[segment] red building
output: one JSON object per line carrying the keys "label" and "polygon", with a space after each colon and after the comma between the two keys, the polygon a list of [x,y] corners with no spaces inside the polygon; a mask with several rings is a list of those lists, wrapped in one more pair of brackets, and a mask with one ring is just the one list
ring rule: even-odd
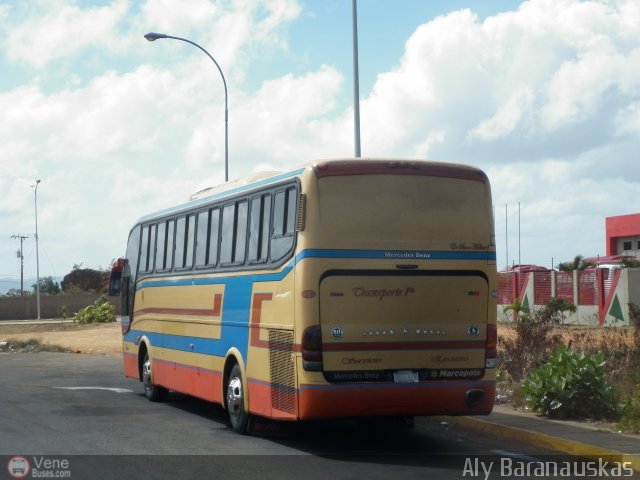
{"label": "red building", "polygon": [[640,256],[640,213],[634,214],[615,216],[606,218],[606,251],[607,256],[623,255],[634,256]]}

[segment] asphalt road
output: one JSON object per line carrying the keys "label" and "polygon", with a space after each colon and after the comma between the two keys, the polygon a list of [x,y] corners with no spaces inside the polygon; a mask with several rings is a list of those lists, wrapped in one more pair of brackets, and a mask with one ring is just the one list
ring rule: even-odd
{"label": "asphalt road", "polygon": [[486,478],[481,467],[490,468],[490,478],[501,478],[500,462],[506,458],[518,462],[548,461],[547,453],[534,447],[509,442],[474,431],[457,428],[429,418],[417,418],[415,430],[405,430],[377,425],[364,426],[348,421],[324,422],[300,425],[262,424],[260,432],[245,436],[235,434],[227,426],[226,414],[220,407],[172,392],[166,404],[149,403],[142,393],[141,383],[123,377],[120,358],[69,354],[38,353],[34,354],[0,354],[0,478],[13,478],[6,473],[25,459],[33,470],[48,471],[60,478],[169,478],[206,477],[306,479],[471,478]]}

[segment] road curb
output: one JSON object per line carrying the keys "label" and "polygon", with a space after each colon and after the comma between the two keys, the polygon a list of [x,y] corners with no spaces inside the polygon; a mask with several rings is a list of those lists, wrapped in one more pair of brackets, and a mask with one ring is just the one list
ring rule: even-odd
{"label": "road curb", "polygon": [[566,454],[593,459],[599,459],[611,463],[625,463],[635,470],[640,472],[640,456],[621,452],[600,447],[572,440],[510,426],[499,424],[486,420],[470,417],[437,417],[441,421],[447,422],[451,425],[458,425],[505,438],[513,439]]}

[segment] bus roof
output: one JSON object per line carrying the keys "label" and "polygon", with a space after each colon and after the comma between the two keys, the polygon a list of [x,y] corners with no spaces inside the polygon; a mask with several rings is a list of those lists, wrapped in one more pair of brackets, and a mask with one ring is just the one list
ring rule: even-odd
{"label": "bus roof", "polygon": [[488,183],[488,178],[482,170],[468,165],[420,160],[407,160],[384,158],[342,158],[338,159],[317,160],[285,172],[258,172],[217,186],[205,188],[191,195],[189,202],[161,210],[141,217],[137,223],[143,223],[154,219],[188,210],[215,200],[239,194],[257,188],[299,176],[307,169],[312,168],[316,173],[318,177],[367,174],[390,174],[421,175],[462,179]]}

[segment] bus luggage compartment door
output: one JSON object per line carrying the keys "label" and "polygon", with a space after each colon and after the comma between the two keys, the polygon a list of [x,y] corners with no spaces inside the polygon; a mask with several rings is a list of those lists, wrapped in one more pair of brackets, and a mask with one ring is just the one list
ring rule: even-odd
{"label": "bus luggage compartment door", "polygon": [[320,284],[320,311],[322,338],[322,361],[325,377],[330,381],[381,381],[410,382],[430,380],[480,378],[484,375],[486,329],[488,313],[489,291],[487,277],[480,271],[389,272],[381,271],[352,272],[335,271],[326,273]]}

